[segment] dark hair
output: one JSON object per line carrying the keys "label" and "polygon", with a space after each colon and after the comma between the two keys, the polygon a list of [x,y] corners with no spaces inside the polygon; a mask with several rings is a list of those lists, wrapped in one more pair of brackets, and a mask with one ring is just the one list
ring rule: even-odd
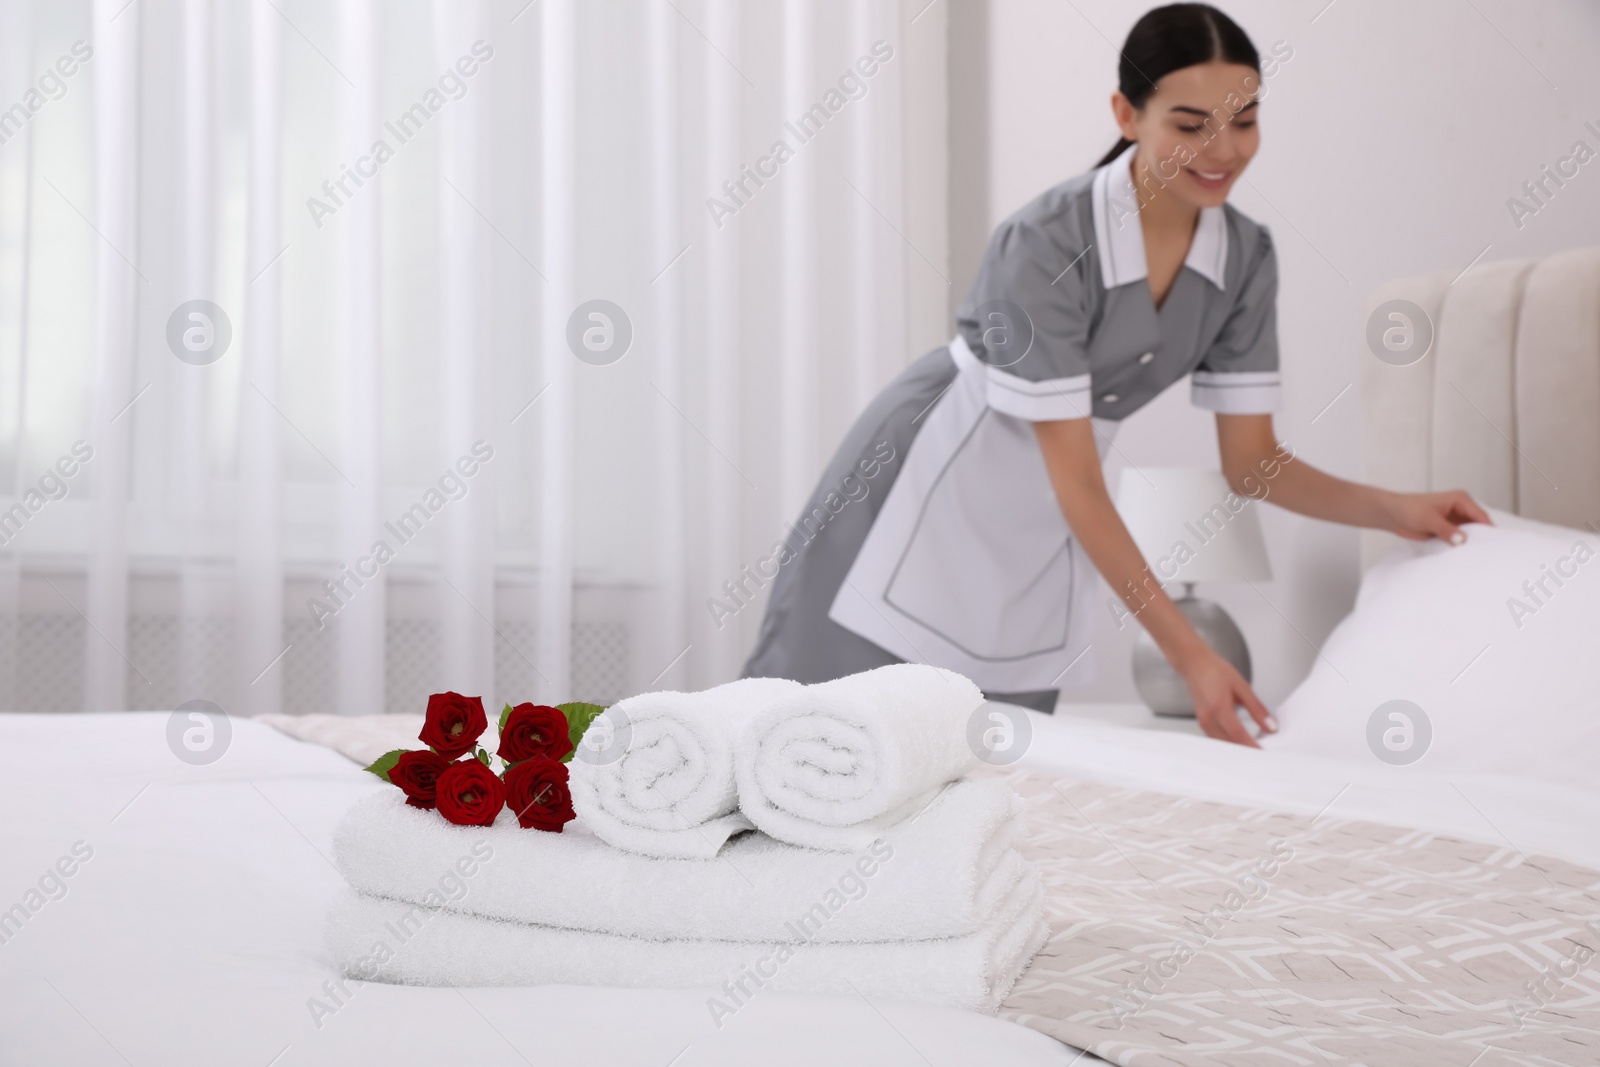
{"label": "dark hair", "polygon": [[[1178,69],[1218,61],[1248,66],[1260,71],[1259,53],[1245,32],[1227,15],[1207,3],[1177,3],[1151,9],[1134,24],[1121,51],[1119,65],[1119,89],[1136,108],[1142,109],[1161,78]],[[1133,142],[1121,137],[1118,142],[1096,166],[1103,166],[1113,161]]]}

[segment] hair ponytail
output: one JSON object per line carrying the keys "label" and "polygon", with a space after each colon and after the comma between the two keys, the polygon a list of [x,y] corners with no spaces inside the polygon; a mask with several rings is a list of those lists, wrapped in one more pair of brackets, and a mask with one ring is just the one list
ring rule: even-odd
{"label": "hair ponytail", "polygon": [[1097,168],[1108,164],[1114,161],[1127,148],[1134,143],[1125,138],[1119,137],[1118,141],[1112,149],[1095,165]]}
{"label": "hair ponytail", "polygon": [[[1253,67],[1259,74],[1259,54],[1246,33],[1227,15],[1207,3],[1177,3],[1151,9],[1134,24],[1120,54],[1118,88],[1134,107],[1142,110],[1161,78],[1178,69],[1216,61]],[[1104,166],[1114,160],[1134,142],[1122,137],[1096,166]]]}

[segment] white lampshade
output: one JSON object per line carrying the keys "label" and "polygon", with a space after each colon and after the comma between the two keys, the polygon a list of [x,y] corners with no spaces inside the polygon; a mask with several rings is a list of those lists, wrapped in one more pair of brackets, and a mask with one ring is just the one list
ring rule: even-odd
{"label": "white lampshade", "polygon": [[1200,468],[1142,467],[1122,470],[1116,500],[1117,509],[1156,577],[1162,581],[1188,582],[1266,580],[1272,576],[1257,512],[1257,503],[1232,491],[1220,471]]}

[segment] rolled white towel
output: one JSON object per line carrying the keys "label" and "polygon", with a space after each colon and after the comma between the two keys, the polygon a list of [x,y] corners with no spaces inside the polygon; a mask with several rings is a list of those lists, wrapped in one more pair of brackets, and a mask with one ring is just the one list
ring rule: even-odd
{"label": "rolled white towel", "polygon": [[740,810],[758,829],[779,840],[819,849],[857,851],[931,801],[943,785],[969,771],[978,761],[967,740],[968,719],[983,702],[982,692],[969,679],[953,671],[917,664],[894,664],[816,685],[781,696],[746,720],[739,735],[735,758]]}
{"label": "rolled white towel", "polygon": [[570,763],[570,785],[575,811],[598,837],[616,847],[651,856],[706,859],[714,857],[731,835],[751,828],[751,823],[739,814],[733,768],[733,742],[743,721],[778,697],[802,690],[800,683],[782,679],[744,679],[696,693],[666,691],[645,693],[620,701],[606,713],[612,727],[626,732],[625,750],[615,760],[594,759],[582,750]]}
{"label": "rolled white towel", "polygon": [[965,937],[872,943],[759,943],[707,940],[657,941],[479,918],[347,891],[337,900],[329,916],[325,939],[336,966],[350,978],[416,985],[501,986],[576,985],[706,989],[711,1017],[719,1023],[765,989],[789,992],[852,995],[947,1005],[993,1013],[1049,934],[1040,877],[1032,868],[1005,897],[993,921]]}
{"label": "rolled white towel", "polygon": [[507,811],[490,828],[452,826],[431,812],[408,807],[397,790],[376,794],[353,805],[334,829],[334,863],[353,887],[366,893],[484,917],[661,940],[677,938],[762,942],[787,940],[882,941],[938,938],[970,934],[996,914],[1002,901],[1030,867],[1014,847],[1021,830],[1023,803],[1007,785],[991,779],[956,782],[917,817],[898,826],[857,856],[793,847],[756,833],[731,841],[714,860],[655,858],[618,850],[589,833],[581,818],[556,834],[521,829]]}

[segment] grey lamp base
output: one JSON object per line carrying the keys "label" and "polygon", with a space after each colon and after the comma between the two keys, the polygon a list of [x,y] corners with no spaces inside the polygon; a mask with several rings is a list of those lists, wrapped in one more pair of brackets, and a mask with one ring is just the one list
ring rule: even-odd
{"label": "grey lamp base", "polygon": [[[1132,659],[1132,670],[1135,687],[1141,699],[1157,715],[1193,718],[1195,712],[1186,682],[1172,667],[1148,633],[1141,628],[1135,642]],[[1247,682],[1252,680],[1251,658],[1242,632],[1220,605],[1194,597],[1190,591],[1174,602],[1199,634],[1215,651],[1236,668]]]}

